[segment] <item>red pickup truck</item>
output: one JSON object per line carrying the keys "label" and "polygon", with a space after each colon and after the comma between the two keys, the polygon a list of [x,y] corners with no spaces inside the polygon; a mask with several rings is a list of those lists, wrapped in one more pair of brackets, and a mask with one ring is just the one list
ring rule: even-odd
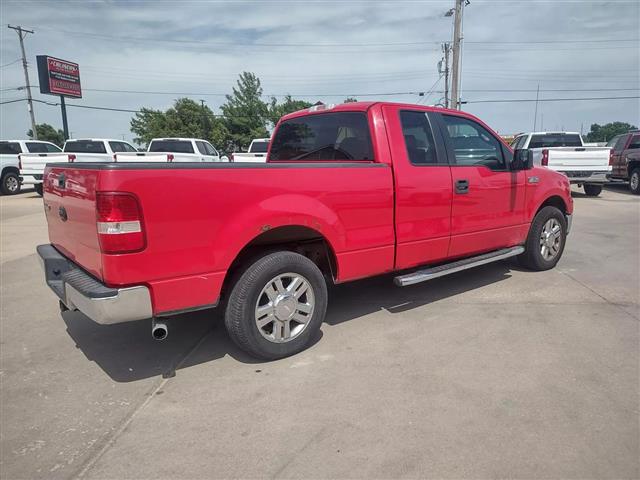
{"label": "red pickup truck", "polygon": [[[44,175],[44,203],[51,244],[38,246],[48,284],[61,300],[61,308],[77,309],[102,325],[151,318],[153,335],[160,340],[168,333],[164,318],[185,312],[217,306],[225,308],[225,324],[233,341],[254,356],[273,360],[302,351],[321,326],[327,306],[327,282],[340,283],[395,271],[395,283],[402,287],[516,255],[529,269],[544,270],[554,267],[562,255],[573,209],[568,178],[544,167],[534,167],[526,151],[512,152],[496,133],[475,117],[462,112],[415,105],[373,102],[314,107],[282,117],[272,137],[267,163],[154,164],[144,163],[48,164]],[[189,186],[179,191],[168,187],[177,183]]]}

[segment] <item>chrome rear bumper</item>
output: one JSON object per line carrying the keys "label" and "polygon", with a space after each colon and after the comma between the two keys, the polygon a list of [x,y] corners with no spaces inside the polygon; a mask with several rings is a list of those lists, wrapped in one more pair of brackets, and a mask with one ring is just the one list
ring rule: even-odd
{"label": "chrome rear bumper", "polygon": [[146,286],[135,286],[117,289],[108,287],[89,275],[68,259],[61,254],[51,245],[38,245],[37,250],[45,276],[46,283],[69,309],[78,310],[94,321],[100,324],[112,324],[151,318],[153,316],[150,293]]}

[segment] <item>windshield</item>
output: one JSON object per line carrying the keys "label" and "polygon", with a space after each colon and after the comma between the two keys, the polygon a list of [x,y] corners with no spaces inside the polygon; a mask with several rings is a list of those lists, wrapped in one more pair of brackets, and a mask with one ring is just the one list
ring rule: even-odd
{"label": "windshield", "polygon": [[158,152],[181,153],[194,153],[193,147],[191,141],[183,140],[155,140],[151,142],[148,152]]}
{"label": "windshield", "polygon": [[532,135],[529,145],[530,149],[537,148],[566,147],[582,147],[583,145],[579,134],[551,133],[546,134],[538,134]]}
{"label": "windshield", "polygon": [[69,141],[65,144],[64,148],[64,152],[73,153],[84,153],[103,154],[107,154],[104,142],[100,141],[78,140],[76,141]]}
{"label": "windshield", "polygon": [[268,142],[264,141],[253,141],[250,147],[250,153],[267,153],[268,149]]}

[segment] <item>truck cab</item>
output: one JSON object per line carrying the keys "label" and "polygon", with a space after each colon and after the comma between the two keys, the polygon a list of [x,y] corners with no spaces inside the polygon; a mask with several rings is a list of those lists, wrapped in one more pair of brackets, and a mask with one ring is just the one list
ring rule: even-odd
{"label": "truck cab", "polygon": [[636,130],[616,136],[607,143],[607,146],[611,148],[611,162],[613,167],[612,178],[618,180],[629,181],[630,190],[635,194],[640,194],[640,131]]}

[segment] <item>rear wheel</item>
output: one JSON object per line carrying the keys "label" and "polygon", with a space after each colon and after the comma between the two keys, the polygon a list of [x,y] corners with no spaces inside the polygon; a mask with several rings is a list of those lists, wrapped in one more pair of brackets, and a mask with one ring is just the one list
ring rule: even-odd
{"label": "rear wheel", "polygon": [[632,193],[636,194],[640,194],[640,168],[636,168],[631,172],[630,179],[630,189]]}
{"label": "rear wheel", "polygon": [[1,190],[4,195],[12,195],[16,194],[20,192],[20,180],[18,174],[13,172],[7,172],[2,176],[1,185]]}
{"label": "rear wheel", "polygon": [[305,349],[320,327],[326,313],[327,299],[327,288],[322,272],[311,260],[299,254],[285,251],[268,254],[251,264],[237,280],[231,290],[225,314],[225,324],[231,338],[242,349],[253,356],[269,360],[281,358],[295,354]]}
{"label": "rear wheel", "polygon": [[525,245],[525,252],[517,258],[522,265],[530,269],[540,271],[551,269],[557,264],[563,252],[566,239],[566,220],[563,213],[557,208],[552,206],[548,206],[541,209],[536,215],[531,225],[530,230]]}
{"label": "rear wheel", "polygon": [[585,194],[588,196],[596,196],[600,195],[601,191],[602,191],[603,187],[602,185],[586,184],[584,186]]}
{"label": "rear wheel", "polygon": [[36,192],[39,196],[43,196],[43,184],[41,183],[33,185]]}

